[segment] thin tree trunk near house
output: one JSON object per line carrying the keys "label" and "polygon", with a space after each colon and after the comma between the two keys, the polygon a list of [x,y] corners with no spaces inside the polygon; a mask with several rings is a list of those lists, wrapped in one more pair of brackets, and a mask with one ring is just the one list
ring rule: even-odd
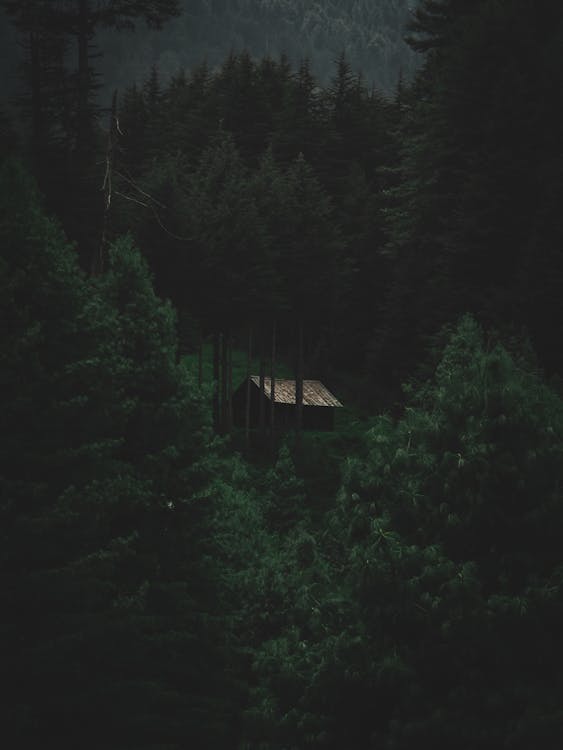
{"label": "thin tree trunk near house", "polygon": [[250,409],[251,387],[251,380],[252,346],[252,327],[249,326],[248,335],[247,360],[246,375],[246,390],[245,413],[245,441],[246,449],[248,450],[250,446]]}
{"label": "thin tree trunk near house", "polygon": [[200,389],[202,387],[203,379],[203,335],[200,331],[198,347],[198,385]]}
{"label": "thin tree trunk near house", "polygon": [[219,333],[215,332],[213,335],[213,422],[214,432],[218,434],[220,427],[220,374],[221,338]]}
{"label": "thin tree trunk near house", "polygon": [[226,432],[229,433],[232,431],[233,418],[232,413],[232,395],[233,389],[232,385],[233,373],[233,339],[232,334],[229,334],[227,341],[227,378],[226,413]]}
{"label": "thin tree trunk near house", "polygon": [[299,449],[301,446],[303,420],[303,388],[304,372],[303,349],[303,320],[300,318],[297,325],[297,346],[295,366],[295,384],[296,416],[295,426],[296,434],[296,444]]}
{"label": "thin tree trunk near house", "polygon": [[266,356],[265,335],[263,329],[260,338],[260,369],[259,373],[260,389],[259,416],[259,432],[261,437],[264,437],[266,429],[265,398],[265,383],[266,361]]}
{"label": "thin tree trunk near house", "polygon": [[227,417],[228,407],[227,408],[228,395],[228,336],[224,334],[220,334],[222,339],[221,348],[221,415],[220,419],[221,425],[220,429],[223,434],[227,429]]}
{"label": "thin tree trunk near house", "polygon": [[270,430],[272,454],[273,457],[275,453],[275,392],[276,352],[276,321],[274,321],[272,326],[271,359],[270,384]]}

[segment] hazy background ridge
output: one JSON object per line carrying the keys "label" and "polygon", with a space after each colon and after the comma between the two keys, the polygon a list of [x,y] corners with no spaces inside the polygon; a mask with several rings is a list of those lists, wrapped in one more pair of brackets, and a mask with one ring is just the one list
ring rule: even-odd
{"label": "hazy background ridge", "polygon": [[103,67],[105,84],[122,88],[132,82],[144,79],[152,65],[156,63],[164,78],[176,73],[181,66],[188,69],[206,60],[211,68],[219,65],[230,51],[248,50],[255,57],[287,55],[294,65],[305,57],[311,60],[313,72],[325,84],[334,72],[334,61],[343,50],[354,70],[363,73],[367,83],[387,91],[394,89],[401,71],[407,78],[415,71],[418,57],[408,48],[403,39],[405,25],[415,0],[328,0],[324,2],[311,2],[307,0],[184,0],[184,14],[159,32],[140,30],[135,34],[106,33],[103,37],[104,59]]}

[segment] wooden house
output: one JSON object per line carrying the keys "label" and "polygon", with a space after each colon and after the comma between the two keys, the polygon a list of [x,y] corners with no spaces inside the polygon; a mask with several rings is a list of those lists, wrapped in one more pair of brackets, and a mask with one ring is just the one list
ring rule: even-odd
{"label": "wooden house", "polygon": [[[342,405],[319,380],[303,380],[303,398],[302,425],[304,430],[319,430],[330,431],[334,429],[334,417],[336,407],[341,409]],[[246,379],[233,394],[233,412],[234,424],[239,427],[244,427],[246,423],[246,407],[248,384],[250,392],[250,428],[258,428],[261,408],[259,401],[263,401],[262,407],[265,415],[265,423],[269,425],[271,405],[271,378],[265,378],[263,395],[260,390],[260,377],[251,375],[249,384]],[[296,424],[296,395],[295,380],[275,378],[274,423],[275,429],[280,431],[294,429]]]}

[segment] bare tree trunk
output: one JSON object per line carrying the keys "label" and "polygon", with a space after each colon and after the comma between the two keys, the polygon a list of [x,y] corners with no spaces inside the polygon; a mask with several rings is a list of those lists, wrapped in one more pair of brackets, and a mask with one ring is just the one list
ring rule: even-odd
{"label": "bare tree trunk", "polygon": [[303,384],[304,374],[303,351],[303,320],[299,317],[297,335],[297,344],[295,382],[296,416],[295,428],[296,430],[296,443],[298,450],[301,446],[302,431],[303,421]]}
{"label": "bare tree trunk", "polygon": [[276,321],[274,321],[272,327],[272,338],[271,361],[270,390],[270,433],[271,439],[272,457],[275,453],[275,381],[276,359]]}
{"label": "bare tree trunk", "polygon": [[214,432],[218,434],[220,427],[220,356],[221,340],[219,332],[215,332],[213,336],[213,422]]}
{"label": "bare tree trunk", "polygon": [[250,410],[251,388],[251,374],[252,352],[252,327],[249,326],[248,337],[247,359],[246,378],[246,391],[245,414],[245,442],[247,450],[250,448]]}

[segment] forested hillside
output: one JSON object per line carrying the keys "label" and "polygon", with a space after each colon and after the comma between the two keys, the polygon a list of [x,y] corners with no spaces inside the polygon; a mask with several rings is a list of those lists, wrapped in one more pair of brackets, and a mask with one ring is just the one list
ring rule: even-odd
{"label": "forested hillside", "polygon": [[389,92],[393,90],[401,74],[410,79],[417,66],[417,55],[402,41],[413,0],[326,0],[322,2],[310,2],[306,0],[182,0],[183,15],[158,34],[116,35],[102,37],[105,59],[103,68],[106,85],[122,88],[147,76],[152,64],[157,64],[165,77],[175,74],[181,67],[189,69],[205,60],[211,69],[221,64],[227,54],[247,50],[255,57],[286,55],[294,67],[304,59],[309,59],[313,71],[323,85],[327,83],[332,73],[334,62],[344,51],[355,72],[362,72],[367,84]]}
{"label": "forested hillside", "polygon": [[[400,6],[350,2],[345,49],[319,78],[312,60],[293,61],[273,48],[222,52],[216,63],[204,54],[188,69],[150,65],[139,79],[135,53],[149,23],[164,50],[170,30],[203,18],[228,20],[224,32],[257,17],[272,25],[282,2],[193,2],[187,15],[175,0],[62,0],[58,3],[4,2],[24,57],[16,104],[0,111],[0,549],[0,659],[9,695],[0,708],[3,736],[10,748],[56,747],[60,750],[344,750],[531,750],[560,750],[563,740],[563,562],[563,221],[563,167],[558,131],[562,92],[563,7],[541,0],[531,9],[527,0],[420,0],[408,27],[409,45],[423,59],[419,72],[383,93],[358,71],[369,18],[387,21]],[[97,39],[109,59],[130,49],[132,72],[107,112],[99,109]],[[304,420],[306,381],[320,380],[341,403],[326,430]],[[316,40],[337,13],[337,4],[285,3],[284,13]],[[293,419],[278,420],[282,379]],[[201,44],[214,44],[211,26],[201,26]]]}
{"label": "forested hillside", "polygon": [[[410,0],[349,0],[311,3],[301,0],[180,0],[181,16],[168,21],[160,31],[153,31],[141,22],[134,33],[126,29],[116,32],[106,28],[98,30],[93,42],[101,56],[98,98],[107,106],[114,88],[123,89],[135,82],[140,83],[148,74],[153,65],[158,65],[164,80],[175,74],[182,68],[189,70],[205,60],[211,69],[220,65],[229,53],[247,50],[256,58],[286,54],[294,67],[307,58],[321,83],[328,83],[335,61],[344,51],[356,72],[362,72],[368,86],[391,93],[401,76],[410,80],[419,64],[419,57],[404,41],[405,30],[414,2]],[[17,79],[25,56],[10,31],[7,18],[0,7],[0,33],[3,43],[0,59],[0,74],[10,95],[17,95]]]}

